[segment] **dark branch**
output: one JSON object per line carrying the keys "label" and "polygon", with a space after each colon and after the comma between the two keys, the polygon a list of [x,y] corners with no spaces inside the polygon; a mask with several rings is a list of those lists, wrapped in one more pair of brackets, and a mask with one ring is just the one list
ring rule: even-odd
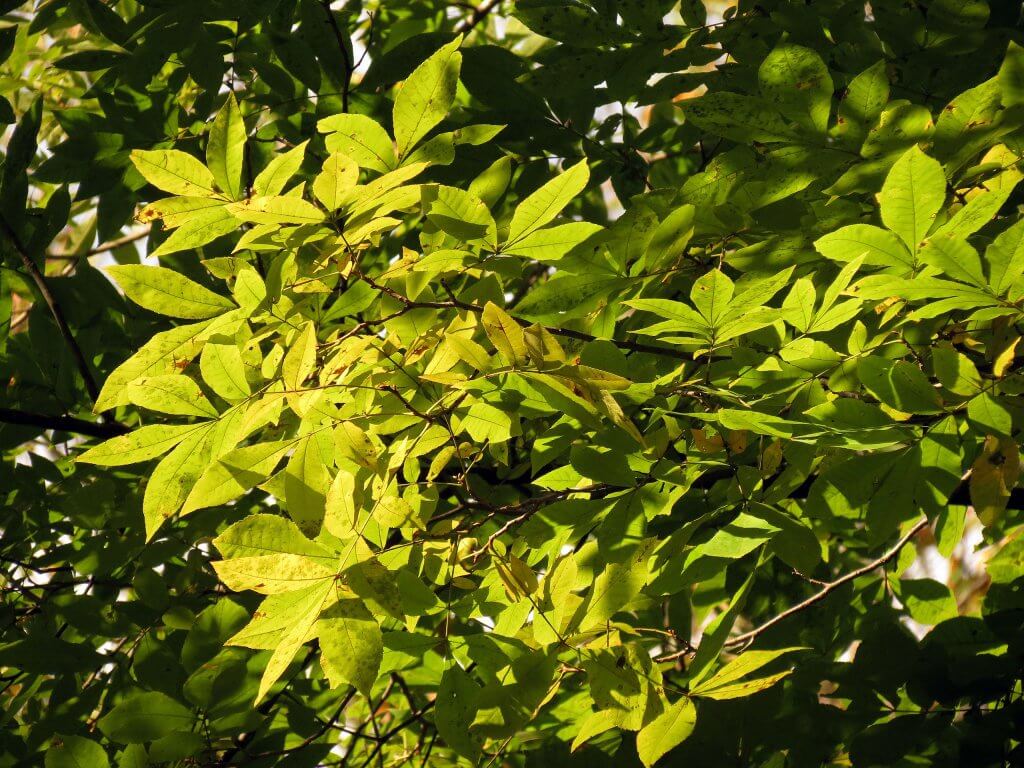
{"label": "dark branch", "polygon": [[344,81],[341,94],[342,100],[342,112],[347,113],[349,109],[349,98],[354,67],[350,57],[346,39],[338,25],[332,9],[330,0],[321,0],[321,6],[327,18],[328,23],[336,40],[343,59],[345,70],[343,75]]}
{"label": "dark branch", "polygon": [[129,428],[117,422],[99,423],[66,416],[54,416],[30,413],[13,409],[0,408],[0,423],[34,427],[46,430],[55,430],[103,438],[113,437],[127,433]]}
{"label": "dark branch", "polygon": [[19,237],[4,216],[0,213],[0,228],[18,253],[25,268],[48,306],[61,334],[75,361],[91,399],[95,402],[99,394],[99,389],[86,358],[74,337],[61,309],[50,289],[43,274],[33,261]]}

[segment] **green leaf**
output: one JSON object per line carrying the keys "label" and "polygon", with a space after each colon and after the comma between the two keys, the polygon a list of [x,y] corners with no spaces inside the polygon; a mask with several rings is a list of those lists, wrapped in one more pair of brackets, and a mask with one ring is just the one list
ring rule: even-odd
{"label": "green leaf", "polygon": [[227,503],[267,479],[295,442],[286,440],[260,443],[236,449],[221,457],[204,471],[184,502],[181,514],[185,515],[195,510]]}
{"label": "green leaf", "polygon": [[136,695],[122,701],[100,719],[97,724],[101,732],[114,742],[132,744],[152,741],[178,731],[187,731],[191,729],[196,720],[195,716],[181,704],[162,693],[154,691]]}
{"label": "green leaf", "polygon": [[603,299],[609,298],[629,284],[628,279],[617,276],[600,273],[578,275],[557,275],[536,287],[515,307],[517,315],[539,321],[555,318],[562,320],[588,313]]}
{"label": "green leaf", "polygon": [[973,395],[979,392],[984,384],[974,363],[964,355],[949,347],[937,347],[932,350],[932,361],[936,377],[945,388],[956,394],[967,396]]}
{"label": "green leaf", "polygon": [[109,761],[106,753],[100,745],[94,741],[83,737],[71,735],[55,735],[53,745],[47,750],[44,763],[45,768],[108,768]]}
{"label": "green leaf", "polygon": [[696,709],[689,697],[683,696],[670,706],[660,715],[640,730],[637,737],[637,748],[641,762],[649,768],[669,752],[688,738],[695,727],[697,714]]}
{"label": "green leaf", "polygon": [[270,689],[285,671],[299,649],[306,641],[323,609],[333,602],[332,596],[336,593],[333,579],[327,579],[311,585],[301,593],[301,599],[292,605],[289,614],[289,624],[267,663],[261,678],[255,702],[256,705],[265,698]]}
{"label": "green leaf", "polygon": [[229,204],[226,209],[239,220],[257,224],[317,224],[323,222],[325,217],[322,211],[315,206],[297,197],[279,197],[255,197]]}
{"label": "green leaf", "polygon": [[106,268],[108,272],[131,300],[145,308],[164,315],[189,319],[203,319],[216,316],[236,307],[230,300],[213,292],[172,270],[157,266],[123,265]]}
{"label": "green leaf", "polygon": [[912,253],[916,253],[921,242],[932,227],[945,200],[946,192],[946,181],[940,164],[915,146],[899,157],[888,174],[878,196],[883,224],[900,237]]}
{"label": "green leaf", "polygon": [[1024,103],[1024,49],[1016,42],[1011,40],[1004,59],[998,73],[998,80],[1000,88],[1002,104],[1007,107],[1018,105]]}
{"label": "green leaf", "polygon": [[941,401],[937,392],[925,375],[916,365],[905,361],[892,361],[873,356],[863,357],[858,363],[857,373],[866,390],[887,406],[902,412],[928,414],[942,412]]}
{"label": "green leaf", "polygon": [[379,625],[359,600],[345,600],[334,605],[323,614],[316,626],[321,652],[321,662],[333,688],[343,684],[351,684],[367,698],[378,675],[383,656],[383,639]]}
{"label": "green leaf", "polygon": [[216,195],[214,175],[194,157],[178,150],[135,150],[131,151],[131,160],[141,175],[150,183],[162,190],[175,195],[208,197]]}
{"label": "green leaf", "polygon": [[272,197],[280,195],[289,181],[294,177],[301,167],[309,141],[307,140],[299,144],[288,151],[274,157],[253,181],[253,194],[258,197]]}
{"label": "green leaf", "polygon": [[244,163],[246,131],[243,119],[233,92],[229,92],[228,96],[214,120],[209,133],[206,155],[208,167],[218,187],[234,201],[242,197],[242,175]]}
{"label": "green leaf", "polygon": [[212,542],[224,558],[237,558],[284,554],[299,555],[308,557],[326,566],[332,566],[338,558],[321,546],[304,535],[295,523],[279,515],[267,514],[253,514],[229,527]]}
{"label": "green leaf", "polygon": [[587,163],[583,160],[559,174],[519,203],[513,214],[504,248],[514,245],[530,234],[552,221],[586,186],[589,179],[589,169]]}
{"label": "green leaf", "polygon": [[948,586],[932,579],[890,579],[896,595],[903,604],[913,620],[928,626],[933,626],[945,620],[957,617],[959,613],[956,600]]}
{"label": "green leaf", "polygon": [[810,49],[786,42],[776,46],[763,61],[758,70],[758,78],[764,98],[772,103],[786,116],[806,129],[819,133],[826,132],[831,106],[833,84],[828,69],[816,52]]}
{"label": "green leaf", "polygon": [[200,427],[196,425],[183,425],[153,424],[138,428],[127,434],[112,438],[78,456],[76,461],[104,466],[119,466],[142,462],[164,454]]}
{"label": "green leaf", "polygon": [[243,400],[251,394],[251,388],[247,380],[245,366],[238,346],[233,343],[208,343],[203,349],[200,359],[200,369],[203,380],[216,394],[231,404]]}
{"label": "green leaf", "polygon": [[163,414],[217,418],[218,412],[209,401],[196,382],[187,376],[170,374],[150,377],[142,377],[130,383],[127,388],[127,397],[134,405]]}
{"label": "green leaf", "polygon": [[652,235],[647,247],[646,262],[648,269],[656,269],[663,266],[670,261],[681,257],[694,229],[695,208],[691,205],[684,205],[675,209],[659,223]]}
{"label": "green leaf", "polygon": [[454,103],[462,58],[458,50],[463,37],[459,35],[416,68],[403,83],[396,98],[393,111],[394,130],[399,159],[404,158],[430,130],[445,118]]}
{"label": "green leaf", "polygon": [[721,91],[713,91],[699,98],[681,104],[687,121],[714,135],[745,144],[752,142],[772,143],[793,141],[797,135],[772,104],[755,96]]}
{"label": "green leaf", "polygon": [[381,126],[369,117],[359,114],[338,114],[320,120],[317,125],[319,131],[327,134],[326,145],[329,152],[333,154],[338,153],[350,157],[361,167],[384,173],[392,170],[397,166],[392,140]]}
{"label": "green leaf", "polygon": [[985,252],[985,257],[988,267],[988,283],[996,295],[1017,298],[1021,293],[1021,276],[1024,271],[1024,221],[1019,221],[1001,233],[991,244]]}
{"label": "green leaf", "polygon": [[453,751],[474,763],[478,758],[481,750],[480,739],[469,730],[476,715],[480,693],[480,688],[467,673],[456,665],[445,670],[441,677],[437,693],[437,702],[434,720],[439,734],[444,741]]}
{"label": "green leaf", "polygon": [[814,246],[817,251],[827,258],[841,262],[848,262],[859,257],[864,256],[864,263],[869,265],[913,269],[914,261],[907,249],[892,232],[867,224],[852,224],[825,235],[815,241]]}
{"label": "green leaf", "polygon": [[513,245],[505,245],[501,251],[506,254],[519,256],[547,263],[558,261],[576,246],[603,229],[599,225],[583,222],[572,222],[537,230],[521,239]]}
{"label": "green leaf", "polygon": [[313,191],[318,201],[329,211],[334,211],[341,207],[345,200],[348,192],[357,184],[359,175],[359,165],[347,155],[335,152],[330,155],[323,165],[321,173],[316,177],[313,183]]}
{"label": "green leaf", "polygon": [[174,373],[187,364],[200,352],[208,337],[217,327],[217,321],[207,321],[189,325],[179,326],[155,335],[107,377],[94,408],[98,413],[129,402],[127,396],[127,386],[133,381],[142,377]]}
{"label": "green leaf", "polygon": [[433,199],[425,196],[424,204],[430,199],[427,217],[430,222],[448,234],[463,242],[481,241],[493,248],[497,240],[497,228],[493,218],[484,203],[470,193],[453,187],[439,185],[432,190],[437,195]]}
{"label": "green leaf", "polygon": [[493,345],[512,366],[526,366],[530,364],[530,359],[522,327],[502,309],[492,302],[487,302],[482,314],[482,321],[485,332]]}
{"label": "green leaf", "polygon": [[224,203],[204,210],[189,218],[153,251],[150,256],[155,258],[186,250],[195,250],[214,241],[218,238],[236,231],[239,227],[238,220]]}
{"label": "green leaf", "polygon": [[712,329],[720,325],[727,312],[734,293],[734,284],[721,270],[713,270],[704,274],[694,282],[689,297],[700,314]]}

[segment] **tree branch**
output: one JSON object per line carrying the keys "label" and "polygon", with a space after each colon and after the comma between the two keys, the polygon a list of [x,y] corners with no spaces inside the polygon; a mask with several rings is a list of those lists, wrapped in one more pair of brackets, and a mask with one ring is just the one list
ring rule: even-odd
{"label": "tree branch", "polygon": [[[731,647],[745,645],[787,618],[803,611],[819,603],[835,590],[841,586],[883,566],[898,555],[904,546],[918,534],[928,523],[927,518],[923,518],[916,523],[888,550],[878,558],[826,584],[815,594],[770,619],[763,624],[747,632],[728,639],[724,646]],[[689,654],[689,649],[658,657],[656,662],[666,662],[675,660]]]}
{"label": "tree branch", "polygon": [[349,98],[354,67],[346,44],[346,39],[339,27],[333,13],[330,0],[321,0],[320,4],[327,18],[328,23],[336,40],[343,59],[345,69],[343,86],[341,94],[342,100],[342,112],[346,114],[349,110]]}
{"label": "tree branch", "polygon": [[150,227],[144,229],[106,242],[90,248],[80,253],[65,252],[59,253],[47,254],[45,258],[56,260],[75,260],[104,253],[148,237],[150,233]]}
{"label": "tree branch", "polygon": [[[692,360],[692,355],[684,351],[626,340],[603,339],[587,333],[553,326],[542,326],[553,335],[584,341],[606,341],[622,349],[670,357],[683,360]],[[448,301],[415,301],[390,288],[379,283],[361,272],[357,275],[373,288],[403,304],[406,309],[458,309],[479,314],[483,312],[483,307],[461,301],[453,297]],[[521,327],[528,327],[533,324],[524,319],[512,317]],[[446,290],[449,288],[442,282]]]}
{"label": "tree branch", "polygon": [[0,229],[11,243],[20,257],[25,268],[48,306],[62,336],[74,359],[93,403],[98,399],[99,389],[85,356],[75,339],[60,307],[50,289],[43,274],[33,261],[17,234],[1,213],[0,216]]}
{"label": "tree branch", "polygon": [[467,34],[477,26],[496,8],[501,4],[501,0],[490,0],[475,9],[473,13],[461,26],[456,29],[456,32],[463,35]]}
{"label": "tree branch", "polygon": [[56,430],[96,437],[108,438],[124,434],[130,431],[128,427],[117,422],[98,423],[67,416],[55,416],[30,413],[14,409],[0,408],[0,423],[36,427],[46,430]]}

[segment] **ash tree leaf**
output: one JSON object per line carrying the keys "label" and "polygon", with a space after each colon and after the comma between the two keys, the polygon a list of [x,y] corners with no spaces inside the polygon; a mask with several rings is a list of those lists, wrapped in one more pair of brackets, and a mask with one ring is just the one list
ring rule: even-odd
{"label": "ash tree leaf", "polygon": [[145,461],[166,453],[200,427],[196,425],[151,424],[138,428],[125,435],[114,437],[78,456],[77,461],[104,466],[121,466]]}
{"label": "ash tree leaf", "polygon": [[274,197],[280,195],[289,181],[294,177],[301,167],[309,141],[307,140],[294,147],[285,153],[275,156],[255,178],[252,186],[254,195],[258,197]]}
{"label": "ash tree leaf", "polygon": [[109,759],[102,746],[95,741],[80,736],[56,734],[52,744],[47,750],[44,760],[44,768],[109,768]]}
{"label": "ash tree leaf", "polygon": [[737,682],[786,654],[795,651],[806,650],[802,647],[789,647],[780,649],[747,651],[741,654],[721,668],[713,675],[691,689],[691,695],[722,699],[748,695],[765,688],[782,678],[774,675],[744,684],[751,687],[743,688],[737,687]]}
{"label": "ash tree leaf", "polygon": [[277,554],[301,555],[320,561],[327,566],[333,564],[337,558],[324,548],[304,535],[295,523],[279,515],[261,513],[249,516],[229,527],[214,540],[214,545],[224,558],[250,557]]}
{"label": "ash tree leaf", "polygon": [[985,437],[983,447],[972,465],[969,487],[971,501],[981,521],[987,526],[997,523],[1005,511],[1011,490],[1018,482],[1020,475],[1020,456],[1017,444],[1012,438],[989,436]]}
{"label": "ash tree leaf", "polygon": [[785,42],[776,46],[762,62],[758,70],[758,78],[764,99],[777,107],[779,111],[802,127],[820,134],[826,131],[830,114],[833,83],[827,67],[818,54],[811,49]]}
{"label": "ash tree leaf", "polygon": [[226,209],[240,221],[258,224],[318,224],[324,221],[324,213],[312,204],[298,197],[265,196],[255,197],[229,204]]}
{"label": "ash tree leaf", "polygon": [[127,389],[127,397],[134,405],[164,414],[213,418],[217,418],[219,414],[195,381],[187,376],[170,374],[150,377],[142,377],[130,383]]}
{"label": "ash tree leaf", "polygon": [[695,727],[697,714],[695,706],[689,697],[683,696],[665,709],[663,713],[642,728],[637,735],[637,748],[641,762],[648,768],[654,765],[665,755],[688,738]]}
{"label": "ash tree leaf", "polygon": [[219,238],[238,230],[238,219],[232,215],[226,204],[221,203],[216,207],[206,209],[191,217],[174,230],[167,239],[160,243],[159,247],[150,254],[151,257],[160,257],[187,250],[194,250],[213,242]]}
{"label": "ash tree leaf", "polygon": [[321,133],[327,133],[326,144],[328,151],[333,154],[339,153],[351,158],[361,167],[384,173],[395,169],[396,161],[392,139],[380,125],[368,116],[359,114],[339,114],[321,119],[316,126]]}
{"label": "ash tree leaf", "polygon": [[294,447],[294,440],[261,442],[230,451],[205,469],[186,498],[180,514],[184,515],[196,510],[224,504],[237,498],[269,477],[288,451]]}
{"label": "ash tree leaf", "polygon": [[426,134],[445,118],[454,103],[462,58],[459,48],[463,36],[459,35],[416,68],[403,83],[394,104],[393,115],[394,130],[399,158],[405,158]]}
{"label": "ash tree leaf", "polygon": [[862,256],[867,265],[912,269],[914,265],[913,258],[901,241],[891,232],[869,224],[852,224],[825,235],[815,241],[814,246],[817,251],[827,258],[841,262],[848,262]]}
{"label": "ash tree leaf", "polygon": [[915,146],[899,157],[887,176],[878,197],[882,222],[893,232],[898,235],[913,254],[917,252],[921,242],[933,226],[946,198],[946,180],[941,165]]}
{"label": "ash tree leaf", "polygon": [[290,606],[289,622],[265,667],[254,703],[257,704],[265,698],[269,691],[284,673],[299,649],[306,641],[322,611],[332,603],[335,592],[333,580],[328,578],[311,585],[301,594],[301,598]]}
{"label": "ash tree leaf", "polygon": [[584,189],[589,179],[589,167],[584,159],[547,182],[518,204],[513,214],[504,248],[513,245],[550,222],[564,209],[566,205]]}
{"label": "ash tree leaf", "polygon": [[247,380],[245,366],[238,346],[233,343],[209,343],[204,346],[200,358],[200,369],[203,380],[215,393],[231,404],[240,401],[251,395],[251,388]]}
{"label": "ash tree leaf", "polygon": [[502,309],[492,302],[488,302],[485,306],[482,315],[482,324],[487,335],[493,345],[512,366],[529,366],[530,359],[523,329],[517,322]]}
{"label": "ash tree leaf", "polygon": [[219,189],[234,201],[242,197],[242,180],[246,135],[245,125],[234,92],[229,92],[228,96],[214,120],[209,133],[206,155],[208,167]]}
{"label": "ash tree leaf", "polygon": [[189,731],[196,719],[192,712],[181,704],[163,693],[153,691],[135,695],[120,702],[99,720],[97,724],[101,732],[113,741],[124,744],[134,744],[153,741],[178,731]]}
{"label": "ash tree leaf", "polygon": [[985,258],[988,268],[988,283],[996,295],[1018,297],[1021,293],[1021,276],[1024,271],[1024,220],[1014,224],[999,235],[989,246],[985,252]]}
{"label": "ash tree leaf", "polygon": [[214,317],[236,307],[230,299],[216,293],[172,270],[156,266],[130,265],[107,267],[108,272],[131,300],[143,307],[160,314],[187,319],[202,319]]}
{"label": "ash tree leaf", "polygon": [[333,687],[348,683],[369,698],[371,689],[377,678],[383,657],[383,637],[378,623],[359,600],[344,600],[336,604],[323,613],[316,626],[321,652],[321,663]]}
{"label": "ash tree leaf", "polygon": [[890,579],[896,595],[906,608],[912,619],[927,626],[933,626],[958,615],[958,610],[956,600],[948,586],[933,579]]}
{"label": "ash tree leaf", "polygon": [[516,244],[503,246],[502,253],[519,256],[547,263],[558,261],[578,245],[601,230],[601,226],[587,222],[572,222],[537,230],[521,239]]}
{"label": "ash tree leaf", "polygon": [[898,411],[906,413],[920,413],[924,414],[939,413],[943,410],[940,397],[923,372],[915,365],[906,361],[892,361],[874,356],[863,357],[858,363],[857,373],[866,390],[884,404]]}
{"label": "ash tree leaf", "polygon": [[131,160],[138,171],[147,181],[162,190],[175,195],[208,197],[216,196],[214,176],[202,163],[193,156],[179,150],[137,150],[132,151]]}
{"label": "ash tree leaf", "polygon": [[477,760],[481,751],[480,739],[470,729],[477,712],[481,689],[468,673],[454,665],[443,672],[438,688],[434,719],[439,735],[453,751],[472,762]]}
{"label": "ash tree leaf", "polygon": [[359,175],[359,165],[349,157],[339,152],[335,152],[330,155],[324,163],[321,172],[315,179],[313,183],[313,191],[318,201],[329,211],[334,211],[340,208],[345,201],[347,194],[357,183]]}

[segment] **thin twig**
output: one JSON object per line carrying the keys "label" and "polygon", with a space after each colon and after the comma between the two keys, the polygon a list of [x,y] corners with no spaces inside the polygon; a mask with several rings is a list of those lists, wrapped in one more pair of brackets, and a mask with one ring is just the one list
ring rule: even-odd
{"label": "thin twig", "polygon": [[98,399],[99,389],[86,358],[74,337],[63,313],[48,285],[44,276],[30,256],[20,238],[4,216],[0,213],[0,229],[11,243],[19,255],[26,271],[28,272],[47,305],[58,327],[60,333],[74,358],[87,390],[93,402]]}
{"label": "thin twig", "polygon": [[8,408],[0,408],[0,423],[36,427],[47,430],[55,430],[97,437],[108,438],[124,434],[131,430],[127,427],[117,422],[107,423],[98,423],[67,416],[55,416],[36,414]]}
{"label": "thin twig", "polygon": [[[832,592],[841,586],[883,566],[898,555],[904,546],[920,532],[928,523],[927,518],[922,518],[889,549],[880,557],[858,568],[827,584],[810,597],[782,612],[758,627],[740,635],[731,638],[725,642],[726,647],[734,647],[748,644],[760,635],[787,618],[803,611],[822,601]],[[658,657],[655,661],[662,662],[673,661],[687,654],[689,650]]]}

